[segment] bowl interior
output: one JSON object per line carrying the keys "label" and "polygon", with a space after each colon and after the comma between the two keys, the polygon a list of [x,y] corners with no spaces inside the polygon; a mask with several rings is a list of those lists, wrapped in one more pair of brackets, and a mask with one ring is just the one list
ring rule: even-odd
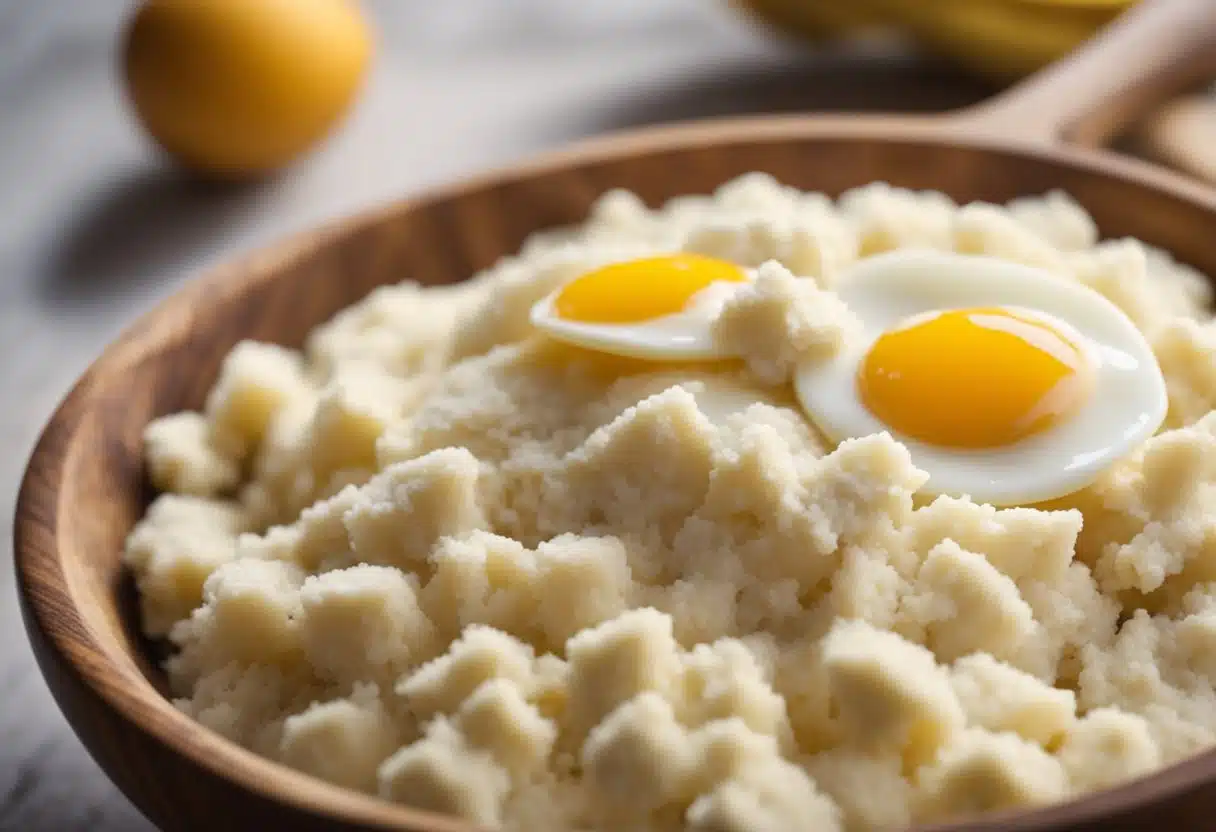
{"label": "bowl interior", "polygon": [[[18,557],[32,633],[45,669],[63,656],[78,677],[112,704],[125,695],[149,702],[165,689],[150,646],[139,638],[134,594],[119,562],[125,536],[150,499],[140,460],[140,433],[150,418],[201,405],[225,353],[242,338],[299,346],[309,330],[378,286],[410,278],[429,285],[458,281],[516,251],[529,232],[582,220],[592,202],[608,188],[628,188],[654,206],[676,195],[708,192],[731,177],[754,170],[766,171],[789,185],[834,194],[878,179],[900,186],[941,190],[959,201],[999,201],[1055,189],[1067,190],[1093,214],[1105,237],[1133,236],[1171,251],[1180,260],[1216,275],[1216,247],[1208,242],[1216,223],[1216,203],[1197,189],[1133,164],[1061,150],[1020,151],[960,146],[950,139],[928,133],[900,136],[889,129],[851,133],[805,123],[773,127],[734,125],[721,134],[670,132],[645,146],[622,140],[442,193],[434,199],[402,203],[252,255],[193,284],[138,323],[94,365],[54,418],[32,462],[18,522]],[[209,744],[215,771],[239,781],[262,777],[257,788],[274,791],[279,768],[254,764],[226,742]],[[1065,814],[1056,809],[983,825],[983,829],[1084,829],[1094,807]],[[187,754],[180,733],[193,729],[167,705],[160,711],[129,719],[161,743]],[[1180,791],[1198,772],[1186,767],[1123,790],[1126,806]],[[82,714],[67,703],[52,677],[52,685],[73,724],[104,763]],[[154,817],[161,813],[137,787],[119,780],[129,795]],[[318,811],[338,816],[346,810],[330,803]],[[74,638],[87,648],[64,646]]]}

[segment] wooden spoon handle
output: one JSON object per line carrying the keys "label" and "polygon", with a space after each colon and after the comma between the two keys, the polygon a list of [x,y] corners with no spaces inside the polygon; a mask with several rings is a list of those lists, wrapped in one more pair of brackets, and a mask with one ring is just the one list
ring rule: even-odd
{"label": "wooden spoon handle", "polygon": [[1006,138],[1014,136],[1041,141],[1063,140],[1086,146],[1101,145],[1143,112],[1189,85],[1216,74],[1216,0],[1142,0],[1073,54],[988,101],[958,114],[959,124],[969,130]]}
{"label": "wooden spoon handle", "polygon": [[1147,157],[1200,178],[1216,185],[1216,95],[1212,91],[1183,96],[1173,100],[1137,125],[1131,136],[1133,146]]}

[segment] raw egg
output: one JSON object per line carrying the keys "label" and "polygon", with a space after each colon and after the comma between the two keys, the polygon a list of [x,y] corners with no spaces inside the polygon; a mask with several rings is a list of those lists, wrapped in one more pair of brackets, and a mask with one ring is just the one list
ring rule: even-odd
{"label": "raw egg", "polygon": [[533,307],[531,317],[533,324],[553,338],[585,348],[626,357],[662,361],[712,360],[723,357],[713,341],[711,325],[726,301],[753,277],[750,272],[730,262],[686,252],[610,264],[586,273],[565,284]]}
{"label": "raw egg", "polygon": [[1123,312],[1092,289],[1048,272],[996,259],[919,250],[906,250],[866,259],[840,278],[837,293],[862,324],[862,333],[833,358],[800,366],[795,381],[797,396],[814,423],[835,442],[886,430],[907,446],[916,465],[930,475],[927,491],[963,495],[996,505],[1028,504],[1069,494],[1092,482],[1102,471],[1157,430],[1168,407],[1164,378],[1147,341]]}
{"label": "raw egg", "polygon": [[137,11],[128,29],[124,51],[125,73],[129,97],[144,127],[165,150],[191,168],[210,174],[229,177],[263,173],[286,164],[320,140],[348,109],[361,83],[371,51],[371,36],[357,5],[349,0],[147,0]]}

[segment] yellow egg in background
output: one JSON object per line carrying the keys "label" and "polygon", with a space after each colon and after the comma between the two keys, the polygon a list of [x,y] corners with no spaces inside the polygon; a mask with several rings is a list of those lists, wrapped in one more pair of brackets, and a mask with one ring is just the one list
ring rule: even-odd
{"label": "yellow egg in background", "polygon": [[143,126],[167,152],[195,171],[226,178],[263,174],[285,165],[316,144],[333,129],[357,96],[373,50],[369,26],[354,0],[147,0],[134,14],[123,45],[123,67],[129,97]]}

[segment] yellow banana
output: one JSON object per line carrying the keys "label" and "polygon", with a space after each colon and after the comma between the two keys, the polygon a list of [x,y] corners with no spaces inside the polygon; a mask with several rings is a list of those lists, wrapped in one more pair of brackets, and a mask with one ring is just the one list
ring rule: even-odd
{"label": "yellow banana", "polygon": [[847,0],[734,0],[779,26],[818,39],[885,24],[906,30],[928,48],[955,60],[971,69],[1003,80],[1030,73],[1070,52],[1136,0]]}
{"label": "yellow banana", "polygon": [[1014,78],[1030,73],[1066,55],[1086,40],[1121,11],[1121,7],[1085,5],[1052,6],[1018,0],[912,0],[870,0],[874,7],[905,28],[929,48],[955,59],[969,68],[1002,79]]}
{"label": "yellow banana", "polygon": [[1066,9],[1068,8],[1118,11],[1126,8],[1134,4],[1135,0],[1016,0],[1024,5],[1030,5],[1048,8]]}
{"label": "yellow banana", "polygon": [[872,11],[866,2],[841,2],[837,0],[730,0],[734,5],[780,28],[813,40],[823,40],[872,28],[886,26],[889,22],[882,16]]}

